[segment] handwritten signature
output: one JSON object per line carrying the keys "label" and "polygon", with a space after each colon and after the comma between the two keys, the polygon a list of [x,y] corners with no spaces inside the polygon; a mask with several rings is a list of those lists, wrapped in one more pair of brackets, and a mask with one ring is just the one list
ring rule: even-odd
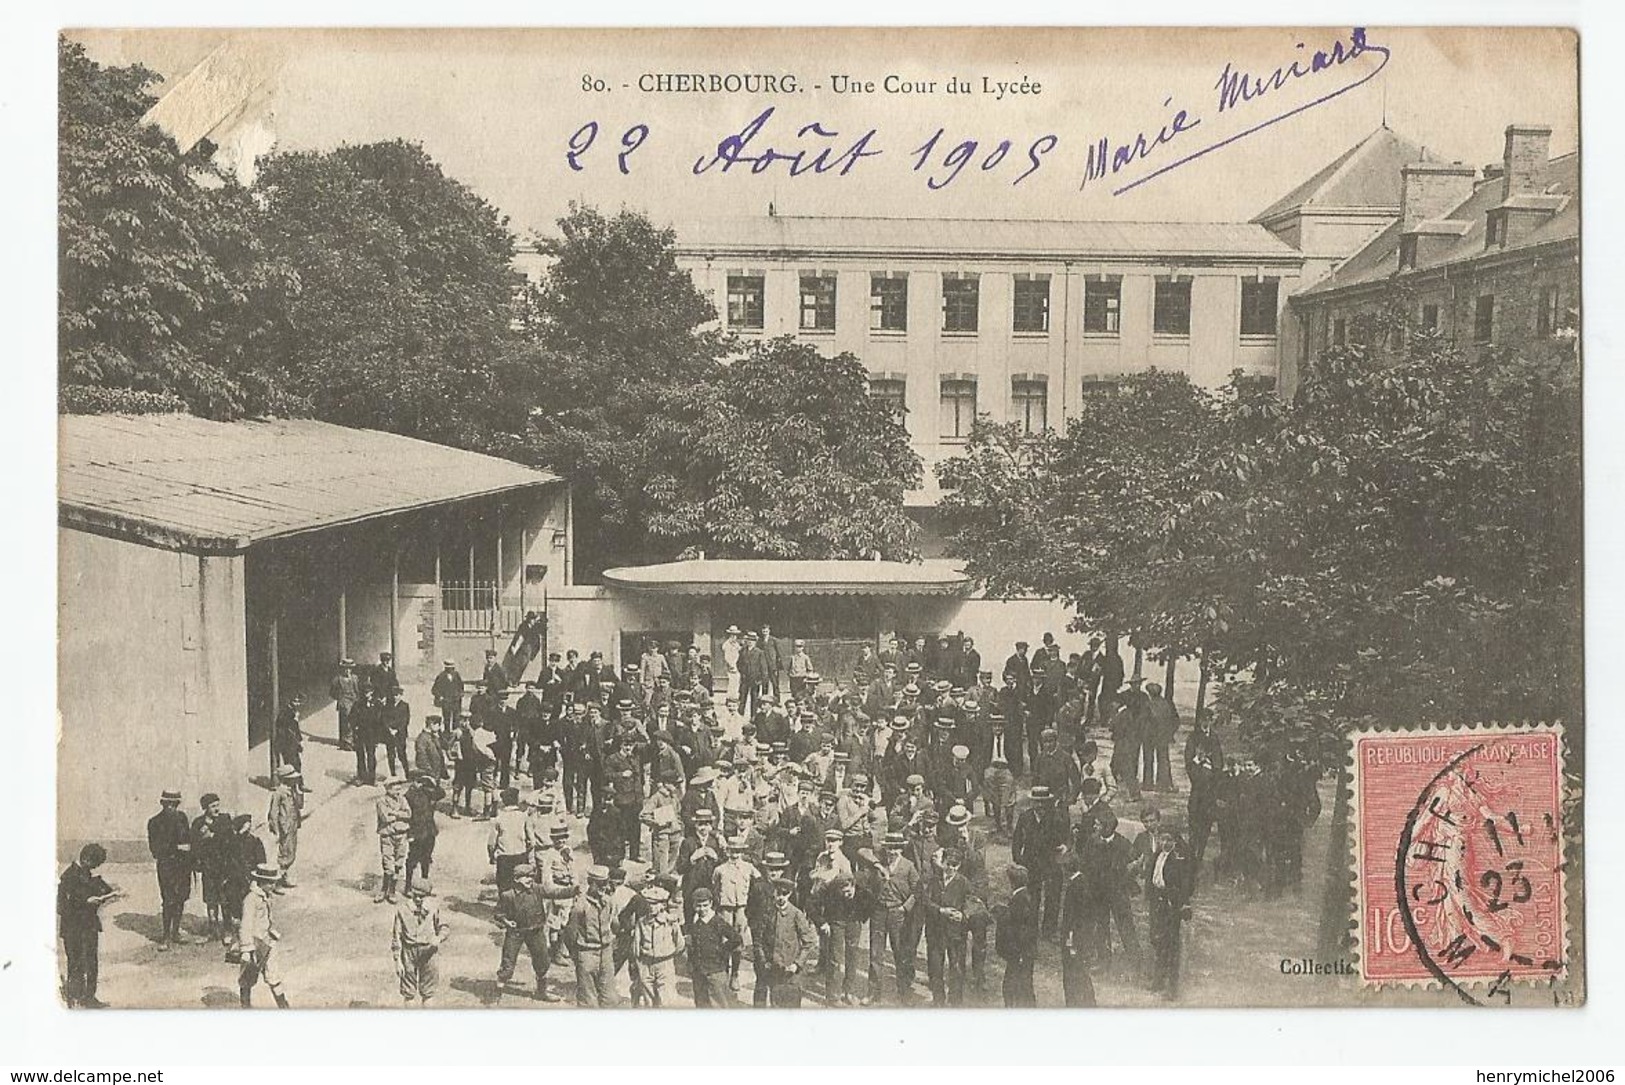
{"label": "handwritten signature", "polygon": [[[1218,113],[1232,112],[1256,100],[1268,97],[1295,83],[1335,70],[1367,53],[1381,56],[1380,63],[1357,78],[1308,101],[1267,117],[1234,134],[1187,153],[1111,190],[1116,197],[1186,164],[1357,88],[1380,73],[1390,58],[1390,49],[1370,40],[1364,27],[1353,27],[1347,42],[1340,38],[1327,48],[1296,58],[1265,76],[1252,75],[1227,62],[1215,85]],[[1202,123],[1202,117],[1182,108],[1173,113],[1169,121],[1149,136],[1144,131],[1115,145],[1104,135],[1089,145],[1080,190],[1136,164],[1151,159],[1160,148],[1171,145]],[[1172,106],[1172,97],[1164,100],[1164,109]],[[1298,42],[1295,49],[1306,50],[1306,43]]]}

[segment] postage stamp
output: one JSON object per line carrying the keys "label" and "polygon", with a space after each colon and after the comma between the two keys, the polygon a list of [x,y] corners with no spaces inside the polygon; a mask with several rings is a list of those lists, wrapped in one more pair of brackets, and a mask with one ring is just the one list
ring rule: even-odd
{"label": "postage stamp", "polygon": [[1411,731],[1365,730],[1353,736],[1356,915],[1361,980],[1372,986],[1442,983],[1467,997],[1467,987],[1487,983],[1492,991],[1520,981],[1555,981],[1567,975],[1567,934],[1563,837],[1563,737],[1559,724]]}

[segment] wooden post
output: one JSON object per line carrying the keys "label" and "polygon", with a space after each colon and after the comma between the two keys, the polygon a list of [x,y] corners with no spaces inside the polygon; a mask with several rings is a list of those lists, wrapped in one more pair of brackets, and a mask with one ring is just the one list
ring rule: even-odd
{"label": "wooden post", "polygon": [[495,574],[493,582],[493,605],[491,623],[491,648],[496,649],[499,629],[502,623],[502,615],[504,588],[503,535],[503,520],[501,506],[496,511],[495,536]]}
{"label": "wooden post", "polygon": [[280,712],[281,700],[278,637],[278,620],[274,613],[270,620],[267,641],[269,660],[271,703],[273,715],[273,722],[271,730],[271,739],[268,743],[268,753],[270,769],[270,778],[274,787],[276,778],[275,743],[275,718]]}
{"label": "wooden post", "polygon": [[390,630],[389,642],[392,661],[398,677],[400,664],[397,641],[398,608],[400,579],[400,545],[397,539],[392,556],[392,578],[389,610]]}
{"label": "wooden post", "polygon": [[338,599],[338,627],[339,657],[343,658],[348,656],[347,639],[347,588],[341,584]]}
{"label": "wooden post", "polygon": [[527,540],[527,530],[524,524],[521,524],[520,535],[520,551],[519,555],[518,584],[519,608],[522,620],[526,613],[526,597],[525,593],[526,571],[526,562],[528,553]]}

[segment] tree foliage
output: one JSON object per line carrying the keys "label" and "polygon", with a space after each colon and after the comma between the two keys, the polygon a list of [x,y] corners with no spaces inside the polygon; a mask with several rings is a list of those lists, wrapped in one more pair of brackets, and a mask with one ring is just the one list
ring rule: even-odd
{"label": "tree foliage", "polygon": [[498,363],[516,317],[520,278],[512,268],[514,241],[503,216],[464,185],[450,177],[416,144],[396,140],[327,150],[278,153],[263,158],[256,188],[263,204],[263,232],[272,251],[298,274],[299,289],[277,320],[274,352],[294,388],[309,398],[318,417],[354,426],[381,429],[457,445],[487,447],[503,421],[514,423]]}
{"label": "tree foliage", "polygon": [[256,228],[254,202],[230,175],[214,169],[207,142],[183,156],[170,137],[141,119],[156,100],[149,89],[159,77],[143,67],[107,68],[90,61],[80,44],[59,41],[59,379],[64,388],[91,386],[173,396],[197,414],[219,417],[289,409],[277,371],[266,359],[263,341],[292,281],[268,252]]}
{"label": "tree foliage", "polygon": [[[1308,366],[1294,403],[1237,384],[1212,397],[1169,377],[1149,375],[1128,383],[1124,396],[1085,409],[1066,434],[1016,446],[1008,432],[984,430],[942,476],[961,487],[947,505],[956,545],[995,589],[1048,593],[1074,602],[1089,624],[1125,629],[1142,642],[1182,650],[1195,645],[1226,682],[1218,704],[1259,747],[1336,760],[1335,734],[1354,720],[1400,723],[1577,716],[1580,710],[1581,509],[1579,368],[1571,341],[1468,357],[1435,337],[1381,332],[1372,342],[1404,341],[1405,350],[1355,346],[1332,351]],[[1011,542],[1000,543],[1001,524],[1012,526]]]}

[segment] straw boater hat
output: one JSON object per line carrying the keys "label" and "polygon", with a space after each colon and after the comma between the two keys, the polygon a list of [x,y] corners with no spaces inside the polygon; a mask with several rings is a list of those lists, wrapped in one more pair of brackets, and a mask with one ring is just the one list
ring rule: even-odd
{"label": "straw boater hat", "polygon": [[736,636],[741,634],[740,628],[736,625],[731,624],[725,631],[725,635],[732,635]]}
{"label": "straw boater hat", "polygon": [[949,826],[957,828],[968,824],[971,818],[969,811],[962,805],[956,804],[949,809],[946,818],[946,822]]}
{"label": "straw boater hat", "polygon": [[182,795],[178,790],[168,789],[161,792],[161,802],[171,802],[178,803],[182,801]]}
{"label": "straw boater hat", "polygon": [[299,775],[298,771],[290,764],[284,764],[278,768],[277,775],[279,779],[293,779]]}
{"label": "straw boater hat", "polygon": [[426,897],[434,894],[434,888],[431,881],[426,878],[420,878],[412,882],[406,889],[407,894],[411,896]]}
{"label": "straw boater hat", "polygon": [[256,881],[265,882],[274,882],[281,879],[282,873],[278,865],[270,863],[266,863],[257,865],[251,875]]}

